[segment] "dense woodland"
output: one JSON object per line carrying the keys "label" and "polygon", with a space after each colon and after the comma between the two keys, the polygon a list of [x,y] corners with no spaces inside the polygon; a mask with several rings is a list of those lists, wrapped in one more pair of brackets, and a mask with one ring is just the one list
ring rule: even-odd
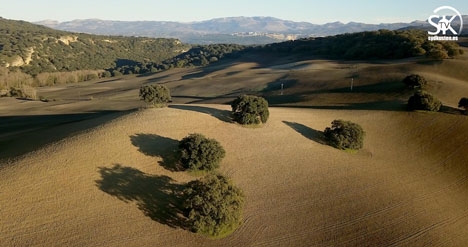
{"label": "dense woodland", "polygon": [[22,21],[0,19],[0,67],[4,67],[0,71],[0,89],[9,86],[29,85],[38,86],[87,80],[103,76],[111,76],[114,69],[117,76],[118,68],[143,63],[159,63],[189,50],[190,46],[182,43],[175,39],[159,39],[136,37],[103,36],[73,33],[59,31]]}
{"label": "dense woodland", "polygon": [[263,49],[274,52],[291,53],[296,53],[304,55],[322,56],[327,58],[348,59],[398,59],[424,55],[432,59],[444,59],[456,56],[463,52],[457,43],[451,42],[432,42],[427,40],[427,32],[419,30],[392,31],[388,30],[373,31],[354,33],[350,33],[327,37],[301,39],[299,40],[267,45]]}
{"label": "dense woodland", "polygon": [[0,89],[7,89],[24,85],[33,86],[42,86],[69,83],[90,80],[100,77],[118,76],[124,74],[138,74],[162,71],[172,68],[204,66],[224,58],[239,57],[246,53],[265,52],[283,54],[295,54],[300,58],[319,57],[334,59],[396,59],[417,56],[424,56],[434,59],[443,59],[456,56],[463,52],[455,42],[427,42],[427,34],[423,31],[414,30],[394,31],[384,30],[337,35],[328,37],[310,38],[258,46],[248,46],[229,44],[198,45],[194,46],[183,44],[177,39],[161,39],[138,37],[106,36],[93,35],[60,31],[22,21],[16,21],[0,18]]}

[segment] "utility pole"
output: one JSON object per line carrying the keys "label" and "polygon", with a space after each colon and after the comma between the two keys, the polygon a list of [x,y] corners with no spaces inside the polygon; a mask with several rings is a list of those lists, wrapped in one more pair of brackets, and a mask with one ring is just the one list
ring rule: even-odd
{"label": "utility pole", "polygon": [[354,79],[353,77],[351,78],[350,91],[353,91],[353,87]]}

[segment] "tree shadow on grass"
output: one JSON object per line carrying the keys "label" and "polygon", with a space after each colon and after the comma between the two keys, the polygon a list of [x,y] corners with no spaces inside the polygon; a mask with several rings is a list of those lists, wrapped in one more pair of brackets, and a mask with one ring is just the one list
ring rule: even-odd
{"label": "tree shadow on grass", "polygon": [[440,112],[448,114],[459,115],[466,115],[464,111],[458,108],[450,107],[451,106],[442,105],[439,111]]}
{"label": "tree shadow on grass", "polygon": [[101,176],[101,180],[96,180],[96,185],[100,190],[121,200],[127,203],[131,202],[135,202],[138,207],[145,215],[158,222],[169,226],[173,228],[178,228],[187,229],[186,219],[183,215],[183,191],[186,186],[175,183],[170,177],[146,174],[132,167],[126,167],[116,163],[112,168],[102,167],[98,168]]}
{"label": "tree shadow on grass", "polygon": [[231,111],[225,110],[221,110],[214,108],[205,107],[201,106],[187,105],[170,105],[169,108],[173,108],[182,110],[186,110],[198,112],[207,114],[217,118],[218,119],[225,122],[229,123],[233,123],[233,121],[231,117]]}
{"label": "tree shadow on grass", "polygon": [[179,141],[169,138],[153,134],[144,134],[140,133],[129,137],[133,145],[139,148],[139,151],[146,155],[150,156],[159,157],[163,159],[158,162],[161,166],[168,170],[173,171],[180,171],[184,169],[179,165],[180,153],[178,147]]}
{"label": "tree shadow on grass", "polygon": [[329,144],[327,143],[323,132],[311,128],[299,123],[293,122],[283,121],[287,126],[291,127],[291,128],[305,137],[320,144],[327,145]]}

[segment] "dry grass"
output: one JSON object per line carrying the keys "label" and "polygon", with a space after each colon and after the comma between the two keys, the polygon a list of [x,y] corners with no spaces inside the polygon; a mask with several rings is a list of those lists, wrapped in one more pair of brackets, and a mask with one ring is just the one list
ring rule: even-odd
{"label": "dry grass", "polygon": [[[272,108],[269,122],[261,128],[248,129],[215,117],[218,113],[228,110],[229,106],[201,105],[205,112],[189,109],[166,108],[140,111],[42,149],[8,165],[0,174],[0,220],[0,242],[8,246],[168,246],[334,246],[442,245],[461,246],[468,241],[467,170],[468,157],[465,151],[468,135],[466,117],[453,115],[397,112],[320,110],[306,109]],[[229,176],[247,194],[243,225],[229,237],[219,240],[209,240],[186,231],[179,215],[164,211],[177,206],[177,193],[182,185],[194,177],[182,172],[173,172],[159,162],[170,159],[175,141],[195,131],[216,139],[225,147],[227,154],[221,165],[221,171]],[[320,143],[316,135],[338,117],[360,123],[367,133],[364,150],[354,154],[341,151]],[[156,151],[151,153],[150,145],[155,145]],[[210,108],[213,114],[207,114],[206,108]],[[134,138],[147,134],[148,138]],[[159,148],[163,142],[166,148]]]}

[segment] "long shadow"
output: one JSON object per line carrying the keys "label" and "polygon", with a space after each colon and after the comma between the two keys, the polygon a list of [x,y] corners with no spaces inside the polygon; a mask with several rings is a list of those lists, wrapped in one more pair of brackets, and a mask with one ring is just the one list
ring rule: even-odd
{"label": "long shadow", "polygon": [[43,146],[74,135],[83,131],[100,125],[134,111],[135,110],[121,111],[106,110],[93,112],[74,114],[40,115],[6,116],[0,116],[0,162],[4,160],[12,159],[38,149]]}
{"label": "long shadow", "polygon": [[180,154],[178,150],[178,146],[179,142],[177,140],[153,134],[144,134],[140,133],[129,137],[133,145],[139,148],[139,151],[146,155],[158,157],[163,159],[158,163],[166,169],[172,171],[179,171],[183,170],[178,162],[180,158]]}
{"label": "long shadow", "polygon": [[291,105],[285,105],[276,103],[274,104],[270,104],[271,107],[281,107],[298,108],[311,109],[334,110],[368,110],[391,111],[407,111],[406,102],[399,100],[392,100],[388,101],[378,101],[359,103],[345,103],[337,105],[338,104],[330,105],[301,105],[297,104]]}
{"label": "long shadow", "polygon": [[231,111],[225,110],[221,110],[214,108],[205,107],[201,106],[187,105],[171,105],[168,107],[183,110],[193,111],[207,114],[212,116],[215,117],[220,120],[228,123],[232,123],[233,121],[231,117]]}
{"label": "long shadow", "polygon": [[282,122],[305,137],[320,144],[327,145],[328,145],[325,139],[323,131],[319,131],[311,128],[299,123],[295,122],[284,121]]}
{"label": "long shadow", "polygon": [[439,111],[440,112],[448,114],[459,115],[466,115],[465,111],[458,108],[450,107],[451,106],[442,105]]}
{"label": "long shadow", "polygon": [[145,215],[158,222],[169,226],[173,228],[178,228],[187,229],[186,223],[186,219],[183,215],[183,191],[186,186],[175,183],[170,177],[146,174],[135,168],[123,166],[119,164],[114,164],[112,168],[102,167],[98,168],[101,176],[101,180],[96,180],[96,186],[102,191],[119,199],[127,203],[131,202],[135,202],[137,206]]}

